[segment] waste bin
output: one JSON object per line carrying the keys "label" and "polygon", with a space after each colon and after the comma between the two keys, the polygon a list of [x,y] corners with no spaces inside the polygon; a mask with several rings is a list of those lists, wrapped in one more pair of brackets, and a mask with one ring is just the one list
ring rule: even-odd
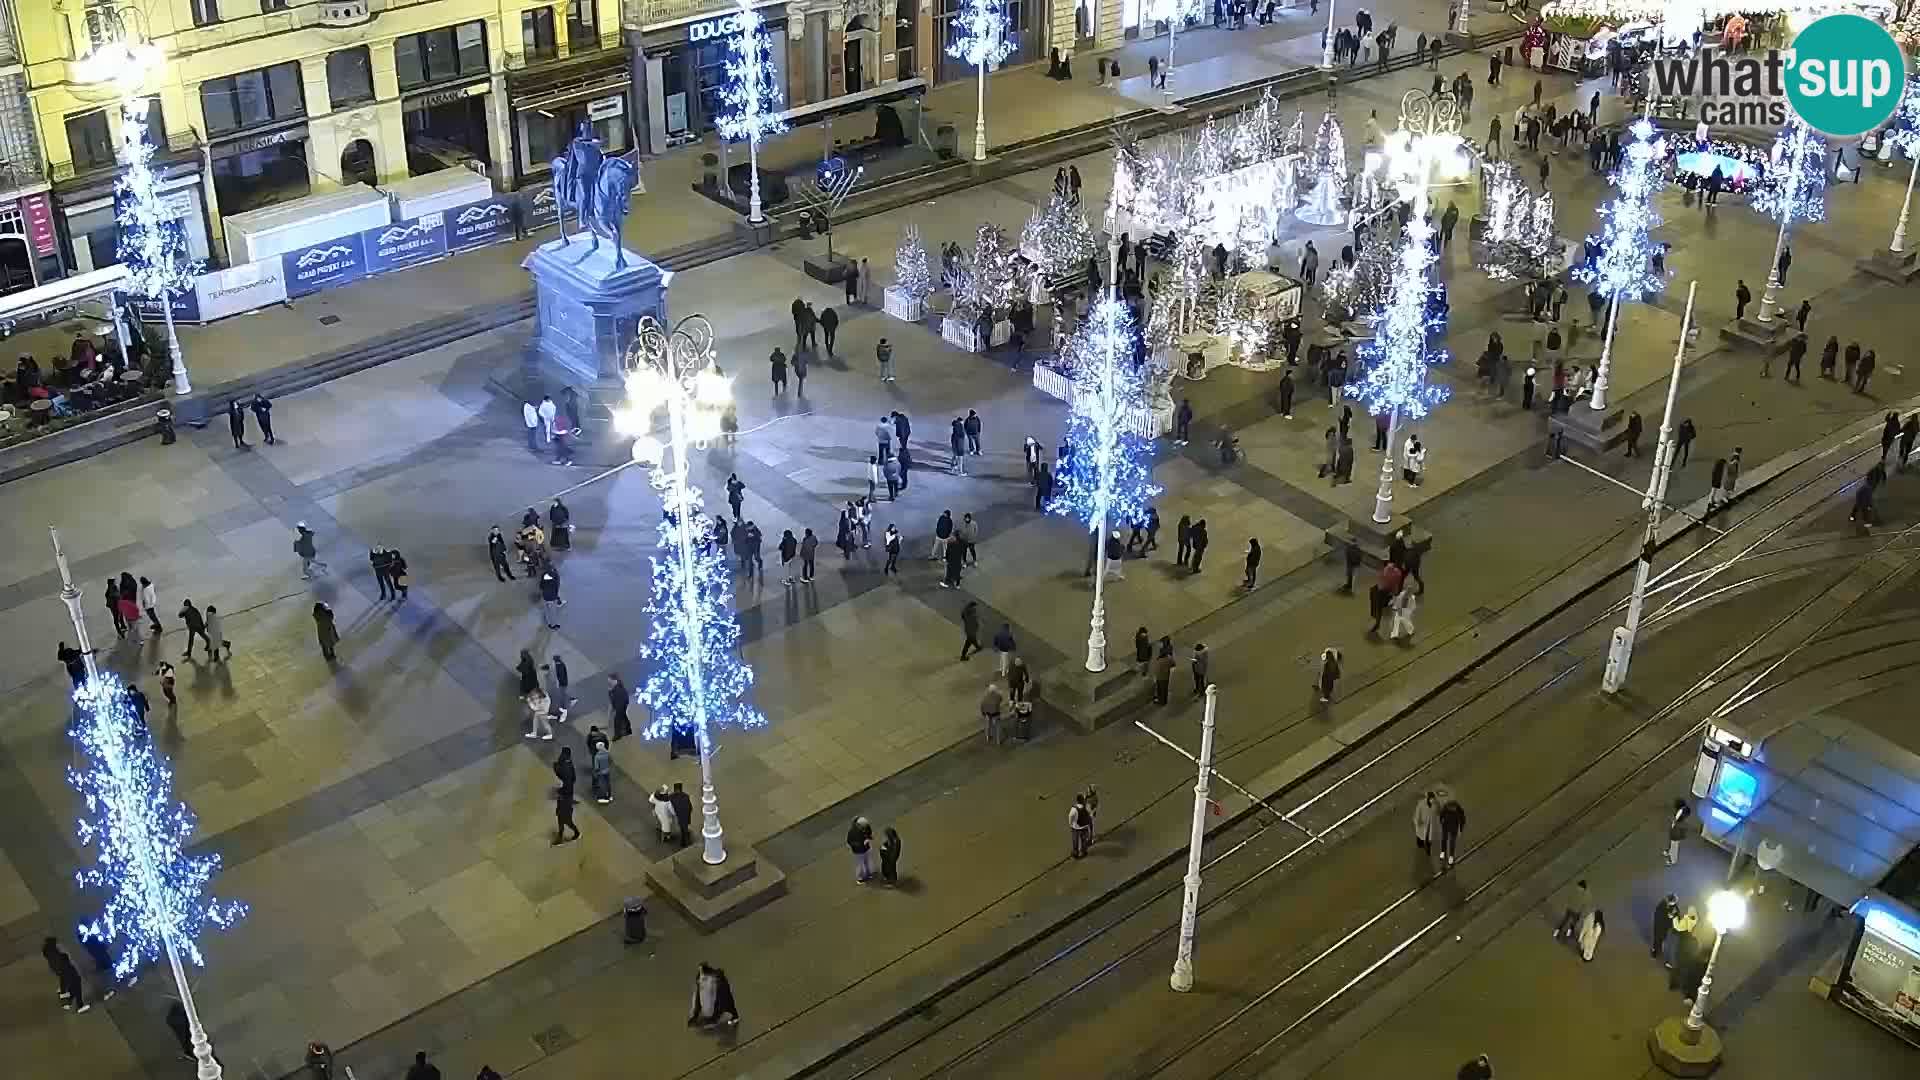
{"label": "waste bin", "polygon": [[170,445],[176,442],[177,436],[172,413],[170,409],[162,408],[157,411],[155,419],[163,445]]}
{"label": "waste bin", "polygon": [[623,934],[625,943],[630,944],[644,942],[647,936],[646,919],[647,910],[642,898],[630,897],[623,902]]}
{"label": "waste bin", "polygon": [[951,124],[939,124],[934,131],[933,148],[937,156],[944,160],[955,158],[958,154],[958,137],[956,127]]}

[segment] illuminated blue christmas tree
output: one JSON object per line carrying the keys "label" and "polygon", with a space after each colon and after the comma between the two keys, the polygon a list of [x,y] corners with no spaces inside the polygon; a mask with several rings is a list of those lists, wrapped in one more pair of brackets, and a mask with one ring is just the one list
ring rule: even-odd
{"label": "illuminated blue christmas tree", "polygon": [[1630,126],[1630,143],[1625,147],[1622,165],[1611,178],[1617,193],[1601,210],[1602,230],[1589,240],[1598,240],[1601,253],[1592,264],[1575,268],[1573,277],[1588,284],[1609,302],[1601,356],[1589,403],[1594,410],[1605,409],[1610,381],[1611,347],[1621,304],[1639,300],[1664,288],[1665,276],[1653,269],[1654,242],[1650,232],[1663,222],[1653,202],[1664,186],[1665,142],[1645,118]]}
{"label": "illuminated blue christmas tree", "polygon": [[1064,437],[1069,452],[1056,477],[1056,491],[1047,512],[1080,520],[1090,532],[1145,520],[1147,509],[1162,490],[1151,481],[1153,445],[1141,431],[1148,413],[1143,371],[1133,365],[1135,327],[1125,304],[1110,298],[1099,301],[1068,345],[1073,374],[1072,407]]}
{"label": "illuminated blue christmas tree", "polygon": [[1901,101],[1889,123],[1885,136],[1896,150],[1911,158],[1920,157],[1920,74],[1907,78]]}
{"label": "illuminated blue christmas tree", "polygon": [[1777,135],[1765,175],[1751,199],[1753,207],[1773,220],[1789,226],[1794,221],[1818,222],[1824,220],[1827,148],[1823,138],[1796,118]]}
{"label": "illuminated blue christmas tree", "polygon": [[1009,22],[1002,0],[965,0],[964,6],[951,18],[953,40],[946,50],[948,55],[975,67],[978,79],[976,109],[975,160],[985,160],[986,142],[984,100],[984,76],[989,69],[996,67],[1015,51],[1015,45],[1008,37]]}
{"label": "illuminated blue christmas tree", "polygon": [[171,767],[153,748],[151,737],[131,707],[119,678],[101,673],[74,695],[79,714],[68,732],[87,759],[68,770],[68,781],[82,796],[85,811],[77,822],[80,843],[94,849],[94,863],[75,873],[80,886],[103,891],[106,901],[98,918],[80,927],[83,936],[119,945],[114,974],[123,979],[135,976],[146,964],[173,954],[199,967],[205,964],[199,941],[208,928],[229,929],[248,912],[244,903],[209,899],[207,889],[222,863],[218,855],[188,856],[183,849],[195,830],[195,816],[185,804],[173,798]]}
{"label": "illuminated blue christmas tree", "polygon": [[741,0],[733,17],[738,31],[730,38],[726,80],[721,89],[722,111],[714,120],[721,136],[732,141],[746,140],[750,151],[750,221],[763,221],[757,155],[761,140],[788,130],[779,115],[783,92],[777,81],[778,71],[772,60],[772,43],[760,14],[751,6],[751,0]]}
{"label": "illuminated blue christmas tree", "polygon": [[180,223],[167,211],[152,164],[155,148],[147,136],[146,98],[131,99],[122,109],[122,156],[126,168],[116,183],[117,256],[129,275],[130,292],[156,302],[163,316],[178,394],[191,391],[172,318],[172,298],[191,290],[202,266],[190,257]]}
{"label": "illuminated blue christmas tree", "polygon": [[1346,394],[1361,401],[1371,414],[1409,420],[1419,420],[1450,397],[1448,387],[1427,382],[1427,367],[1448,362],[1446,349],[1430,345],[1430,338],[1443,327],[1443,320],[1429,304],[1430,268],[1436,260],[1432,245],[1433,229],[1422,214],[1411,215],[1400,248],[1387,303],[1367,316],[1376,336],[1357,350],[1364,368],[1360,380],[1347,383]]}
{"label": "illuminated blue christmas tree", "polygon": [[691,531],[702,528],[700,490],[688,485],[683,502],[665,507],[668,519],[659,526],[660,553],[652,558],[653,586],[645,611],[651,632],[642,644],[642,655],[653,666],[639,694],[652,713],[643,734],[650,738],[666,737],[676,730],[703,737],[717,726],[756,728],[766,725],[766,717],[744,700],[754,681],[752,670],[738,654],[741,632],[732,601],[732,579],[725,551],[692,537],[684,550],[676,519],[688,513]]}

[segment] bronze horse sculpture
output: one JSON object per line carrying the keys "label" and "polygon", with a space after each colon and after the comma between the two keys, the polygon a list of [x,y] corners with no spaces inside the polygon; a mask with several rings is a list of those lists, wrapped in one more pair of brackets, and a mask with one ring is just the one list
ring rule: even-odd
{"label": "bronze horse sculpture", "polygon": [[603,232],[615,247],[615,270],[624,269],[624,249],[621,243],[621,230],[630,207],[631,195],[639,182],[636,163],[624,158],[607,159],[585,123],[569,146],[567,154],[554,159],[551,164],[563,241],[566,241],[565,218],[570,209],[578,223],[592,238],[589,254],[596,251]]}

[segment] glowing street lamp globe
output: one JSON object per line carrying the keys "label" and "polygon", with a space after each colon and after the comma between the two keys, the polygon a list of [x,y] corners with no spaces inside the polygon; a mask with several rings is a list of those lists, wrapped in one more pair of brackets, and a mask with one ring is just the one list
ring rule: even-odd
{"label": "glowing street lamp globe", "polygon": [[1708,917],[1718,933],[1736,932],[1744,926],[1748,915],[1747,901],[1744,894],[1724,889],[1708,899]]}

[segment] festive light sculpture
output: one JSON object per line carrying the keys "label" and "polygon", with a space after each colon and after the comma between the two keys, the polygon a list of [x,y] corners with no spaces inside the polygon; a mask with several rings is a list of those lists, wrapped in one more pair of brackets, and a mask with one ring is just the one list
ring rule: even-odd
{"label": "festive light sculpture", "polygon": [[1341,322],[1383,307],[1388,303],[1401,262],[1396,246],[1383,236],[1364,246],[1351,266],[1336,258],[1323,275],[1321,290],[1324,304],[1328,311],[1343,313]]}
{"label": "festive light sculpture", "polygon": [[933,282],[927,252],[917,224],[909,223],[902,240],[896,251],[895,271],[893,288],[917,301],[923,300],[933,292]]}
{"label": "festive light sculpture", "polygon": [[996,67],[1016,50],[1007,36],[1009,25],[1001,0],[965,0],[965,6],[952,17],[955,39],[947,50],[948,55],[974,66],[977,72],[977,93],[974,156],[977,161],[985,161],[987,148],[984,100],[985,75],[990,67]]}
{"label": "festive light sculpture", "polygon": [[120,947],[113,969],[120,979],[132,978],[149,962],[165,958],[188,1018],[189,1038],[199,1080],[219,1080],[222,1075],[187,982],[185,962],[205,966],[199,942],[209,928],[228,929],[248,913],[246,904],[209,898],[206,891],[221,863],[218,855],[188,856],[183,849],[196,827],[191,809],[173,798],[171,766],[154,749],[150,734],[136,713],[119,678],[96,669],[80,606],[57,530],[50,530],[66,603],[87,668],[87,681],[74,693],[75,717],[68,733],[84,756],[84,762],[68,768],[68,781],[83,798],[84,811],[77,824],[81,845],[94,849],[94,862],[76,873],[78,885],[105,893],[102,913],[78,929],[84,937]]}
{"label": "festive light sculpture", "polygon": [[[721,416],[730,398],[730,382],[717,369],[712,326],[703,315],[690,315],[669,328],[649,316],[642,319],[626,358],[627,404],[614,414],[619,429],[634,436],[633,460],[651,466],[651,482],[662,498],[663,519],[658,531],[662,554],[653,558],[653,586],[645,610],[651,626],[641,652],[652,668],[639,692],[651,715],[643,734],[650,739],[692,733],[701,762],[703,862],[715,866],[727,860],[712,773],[713,738],[717,727],[758,728],[768,719],[744,699],[754,682],[752,670],[739,655],[740,629],[733,609],[731,576],[724,548],[705,542],[701,492],[688,481],[688,452],[721,432]],[[664,444],[650,434],[656,412],[667,413],[668,442]]]}
{"label": "festive light sculpture", "polygon": [[1920,75],[1907,79],[1901,102],[1891,123],[1884,136],[1896,150],[1907,155],[1912,162],[1901,208],[1890,244],[1889,250],[1896,255],[1903,254],[1911,202],[1916,175],[1920,173]]}
{"label": "festive light sculpture", "polygon": [[176,395],[190,394],[192,389],[175,327],[172,298],[192,289],[201,265],[189,255],[181,226],[167,212],[151,162],[156,149],[147,137],[146,99],[129,98],[122,105],[122,157],[126,167],[116,184],[118,234],[117,254],[129,273],[129,282],[133,292],[158,302],[164,320]]}
{"label": "festive light sculpture", "polygon": [[991,223],[983,223],[977,231],[970,265],[965,281],[955,286],[955,314],[969,320],[988,310],[1005,313],[1018,293],[1020,282],[1014,259],[1016,254],[1009,244],[1003,230]]}
{"label": "festive light sculpture", "polygon": [[1097,250],[1090,224],[1077,205],[1068,198],[1054,193],[1045,208],[1035,210],[1030,216],[1021,236],[1020,251],[1047,278],[1061,277],[1084,267]]}
{"label": "festive light sculpture", "polygon": [[732,141],[745,140],[749,145],[750,183],[749,221],[754,224],[764,223],[757,158],[761,140],[787,130],[787,124],[777,115],[784,95],[772,57],[772,45],[762,17],[752,6],[751,0],[741,0],[733,17],[738,31],[729,38],[729,57],[720,97],[723,107],[714,124],[722,137]]}
{"label": "festive light sculpture", "polygon": [[1776,139],[1772,156],[1773,163],[1760,187],[1751,200],[1754,207],[1780,223],[1772,261],[1756,318],[1762,324],[1770,323],[1777,308],[1780,283],[1779,262],[1793,223],[1797,219],[1815,222],[1825,220],[1826,146],[1823,138],[1795,117]]}
{"label": "festive light sculpture", "polygon": [[1343,133],[1337,120],[1330,111],[1324,117],[1316,133],[1312,147],[1308,154],[1308,168],[1315,179],[1314,188],[1297,212],[1302,220],[1317,225],[1330,226],[1344,224],[1345,216],[1342,206],[1342,193],[1347,185],[1349,170]]}
{"label": "festive light sculpture", "polygon": [[1590,285],[1609,301],[1602,352],[1589,403],[1594,410],[1605,409],[1610,378],[1611,350],[1621,303],[1636,301],[1665,287],[1665,278],[1651,267],[1655,246],[1650,234],[1662,221],[1653,201],[1664,185],[1664,170],[1656,166],[1665,159],[1664,139],[1656,138],[1654,126],[1644,118],[1633,123],[1621,166],[1611,179],[1618,194],[1599,210],[1603,225],[1597,237],[1601,255],[1591,264],[1574,269],[1575,278]]}
{"label": "festive light sculpture", "polygon": [[1046,510],[1084,523],[1096,546],[1097,558],[1087,669],[1096,672],[1105,670],[1104,598],[1105,540],[1109,527],[1143,521],[1150,504],[1162,491],[1151,480],[1152,442],[1141,430],[1147,412],[1144,365],[1134,365],[1134,322],[1126,306],[1110,291],[1093,309],[1068,346],[1073,376],[1072,406],[1064,439],[1069,453],[1056,474],[1056,492]]}
{"label": "festive light sculpture", "polygon": [[1491,162],[1482,167],[1486,228],[1481,241],[1483,270],[1494,280],[1535,279],[1546,275],[1561,245],[1555,235],[1554,204],[1549,190],[1535,195],[1509,163]]}
{"label": "festive light sculpture", "polygon": [[1392,521],[1392,488],[1398,431],[1402,420],[1419,420],[1450,397],[1447,387],[1426,382],[1427,367],[1448,362],[1444,348],[1429,347],[1429,337],[1440,325],[1429,309],[1430,268],[1436,259],[1432,249],[1434,231],[1418,208],[1409,220],[1404,238],[1395,250],[1398,259],[1387,304],[1368,315],[1376,336],[1357,350],[1365,372],[1358,381],[1347,384],[1346,394],[1361,401],[1372,415],[1389,415],[1388,446],[1383,462],[1373,521],[1383,525]]}

